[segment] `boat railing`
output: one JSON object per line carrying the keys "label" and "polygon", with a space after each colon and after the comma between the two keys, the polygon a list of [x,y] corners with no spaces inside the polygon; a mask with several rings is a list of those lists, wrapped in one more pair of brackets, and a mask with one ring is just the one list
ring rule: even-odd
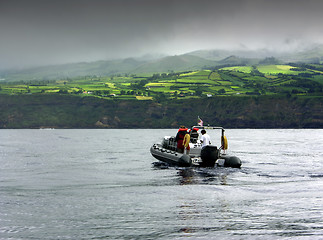
{"label": "boat railing", "polygon": [[223,127],[215,126],[193,126],[192,129],[195,128],[197,128],[201,130],[202,129],[219,129],[224,130],[224,128]]}
{"label": "boat railing", "polygon": [[214,129],[214,130],[218,129],[222,131],[221,133],[223,137],[224,135],[225,129],[223,127],[215,126],[194,126],[190,129],[194,129],[195,128],[200,130],[205,129]]}

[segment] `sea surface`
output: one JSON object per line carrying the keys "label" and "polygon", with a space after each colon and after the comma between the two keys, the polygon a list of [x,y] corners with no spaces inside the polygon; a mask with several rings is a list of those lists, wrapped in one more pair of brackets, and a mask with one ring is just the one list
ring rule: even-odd
{"label": "sea surface", "polygon": [[[242,169],[222,168],[208,168],[200,169],[165,167],[159,167],[152,164],[157,161],[150,155],[149,149],[152,144],[160,141],[164,135],[176,135],[176,129],[113,130],[0,130],[0,239],[207,239],[323,239],[323,129],[284,130],[226,129],[229,147],[229,153],[242,159]],[[215,144],[220,136],[209,132]]]}

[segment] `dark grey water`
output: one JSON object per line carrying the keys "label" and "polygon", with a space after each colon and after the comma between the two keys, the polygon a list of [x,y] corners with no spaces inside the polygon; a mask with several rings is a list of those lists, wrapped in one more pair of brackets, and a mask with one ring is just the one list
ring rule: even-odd
{"label": "dark grey water", "polygon": [[242,159],[243,164],[241,169],[222,168],[208,169],[196,169],[156,168],[151,164],[156,161],[149,153],[150,146],[165,135],[174,135],[177,130],[0,130],[0,239],[323,239],[323,130],[226,130],[230,153]]}

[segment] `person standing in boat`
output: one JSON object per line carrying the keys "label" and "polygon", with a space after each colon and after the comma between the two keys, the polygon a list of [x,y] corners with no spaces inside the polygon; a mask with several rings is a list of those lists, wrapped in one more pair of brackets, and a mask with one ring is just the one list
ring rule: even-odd
{"label": "person standing in boat", "polygon": [[200,140],[201,140],[202,146],[203,147],[204,147],[211,144],[210,137],[206,132],[207,131],[203,129],[202,131],[201,129],[201,132],[202,136]]}
{"label": "person standing in boat", "polygon": [[185,150],[187,151],[183,153],[186,153],[188,155],[190,151],[190,145],[189,147],[190,137],[190,133],[188,132],[186,132],[186,136],[185,134],[183,141],[184,150]]}
{"label": "person standing in boat", "polygon": [[175,138],[175,140],[177,143],[177,152],[182,153],[184,152],[184,148],[183,141],[185,136],[187,132],[187,128],[184,127],[186,126],[181,126]]}

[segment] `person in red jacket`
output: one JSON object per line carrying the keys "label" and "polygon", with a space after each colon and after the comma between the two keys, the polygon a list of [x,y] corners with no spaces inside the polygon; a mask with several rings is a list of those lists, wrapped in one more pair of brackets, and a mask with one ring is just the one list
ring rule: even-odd
{"label": "person in red jacket", "polygon": [[188,129],[186,128],[184,127],[186,126],[181,126],[178,131],[177,136],[176,134],[175,140],[177,143],[177,152],[182,153],[184,152],[184,148],[183,141]]}

